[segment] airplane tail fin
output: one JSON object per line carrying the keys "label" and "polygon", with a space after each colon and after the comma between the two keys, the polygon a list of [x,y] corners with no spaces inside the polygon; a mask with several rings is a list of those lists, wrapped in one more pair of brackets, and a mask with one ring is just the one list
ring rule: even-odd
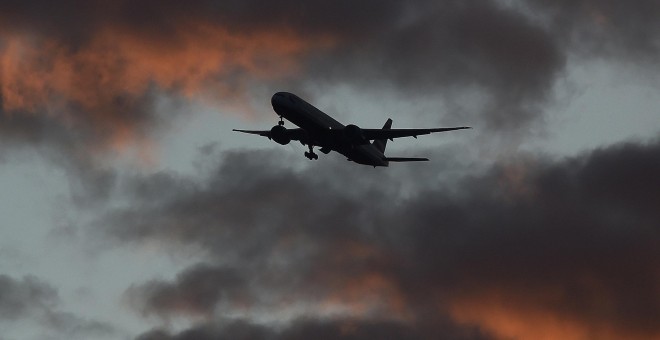
{"label": "airplane tail fin", "polygon": [[[377,140],[374,140],[372,144],[382,153],[384,153],[386,147],[387,141],[387,139],[381,139]],[[391,129],[392,123],[392,119],[388,119],[382,129],[387,130]]]}

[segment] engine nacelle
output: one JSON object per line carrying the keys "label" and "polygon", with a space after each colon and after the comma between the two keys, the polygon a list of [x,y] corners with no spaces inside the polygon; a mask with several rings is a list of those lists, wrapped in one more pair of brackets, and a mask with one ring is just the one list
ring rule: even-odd
{"label": "engine nacelle", "polygon": [[287,132],[287,130],[284,126],[278,125],[277,125],[272,128],[270,132],[271,132],[270,137],[276,142],[282,145],[286,145],[290,143],[291,139]]}
{"label": "engine nacelle", "polygon": [[368,142],[365,138],[363,134],[361,129],[357,126],[352,124],[348,124],[343,130],[344,134],[351,143],[360,145],[363,144],[367,144]]}

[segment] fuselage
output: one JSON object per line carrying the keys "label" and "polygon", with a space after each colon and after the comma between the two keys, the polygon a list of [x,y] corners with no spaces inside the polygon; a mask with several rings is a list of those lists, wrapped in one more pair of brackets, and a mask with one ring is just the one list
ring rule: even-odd
{"label": "fuselage", "polygon": [[308,133],[306,143],[321,147],[321,150],[333,150],[338,152],[345,156],[350,160],[360,164],[376,166],[388,166],[388,162],[383,153],[370,143],[356,144],[351,141],[343,132],[345,126],[320,110],[294,94],[286,92],[277,92],[272,96],[271,101],[274,110],[277,114],[293,123]]}

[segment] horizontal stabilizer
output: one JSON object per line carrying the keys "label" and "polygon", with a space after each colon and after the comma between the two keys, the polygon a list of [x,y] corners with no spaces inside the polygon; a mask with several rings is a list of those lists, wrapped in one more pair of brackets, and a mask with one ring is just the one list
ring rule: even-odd
{"label": "horizontal stabilizer", "polygon": [[236,129],[232,129],[232,131],[245,133],[258,135],[262,136],[266,136],[266,137],[270,136],[270,130],[248,130]]}
{"label": "horizontal stabilizer", "polygon": [[414,162],[425,161],[429,161],[429,159],[427,158],[414,158],[396,157],[386,157],[385,159],[386,161],[395,162]]}

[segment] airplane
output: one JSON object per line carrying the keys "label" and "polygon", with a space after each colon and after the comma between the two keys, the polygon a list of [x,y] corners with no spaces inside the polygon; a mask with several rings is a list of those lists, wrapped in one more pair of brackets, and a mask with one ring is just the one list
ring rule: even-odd
{"label": "airplane", "polygon": [[[392,119],[388,119],[382,129],[363,129],[351,124],[345,126],[309,103],[294,94],[286,92],[276,92],[270,100],[274,110],[280,117],[279,123],[269,130],[249,130],[233,129],[233,131],[262,136],[266,137],[282,145],[286,145],[295,140],[310,149],[303,154],[310,160],[317,160],[318,156],[314,151],[315,146],[320,147],[320,151],[327,155],[330,151],[335,151],[345,156],[350,161],[363,165],[387,167],[390,162],[409,162],[428,161],[428,158],[386,157],[384,153],[388,140],[404,137],[415,137],[431,133],[467,129],[471,127],[430,128],[424,129],[391,129]],[[284,127],[284,117],[299,127],[290,129]]]}

